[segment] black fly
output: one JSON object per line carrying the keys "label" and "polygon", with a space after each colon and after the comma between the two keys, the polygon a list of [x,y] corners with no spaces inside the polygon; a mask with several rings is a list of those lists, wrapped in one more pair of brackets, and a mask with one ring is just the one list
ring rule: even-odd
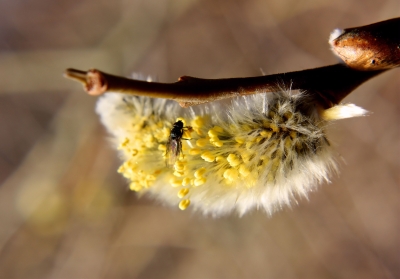
{"label": "black fly", "polygon": [[173,124],[167,144],[166,149],[166,163],[168,167],[173,167],[177,159],[179,159],[180,154],[182,151],[182,144],[181,140],[185,138],[182,138],[185,129],[189,129],[189,130],[193,129],[190,126],[184,127],[182,122],[183,121],[179,120]]}

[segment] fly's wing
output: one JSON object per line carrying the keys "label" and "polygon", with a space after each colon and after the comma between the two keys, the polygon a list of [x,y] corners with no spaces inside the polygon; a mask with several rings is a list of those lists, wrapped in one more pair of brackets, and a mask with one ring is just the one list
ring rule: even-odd
{"label": "fly's wing", "polygon": [[179,155],[180,150],[180,146],[179,141],[175,140],[169,139],[167,144],[166,155],[166,163],[168,167],[173,167]]}

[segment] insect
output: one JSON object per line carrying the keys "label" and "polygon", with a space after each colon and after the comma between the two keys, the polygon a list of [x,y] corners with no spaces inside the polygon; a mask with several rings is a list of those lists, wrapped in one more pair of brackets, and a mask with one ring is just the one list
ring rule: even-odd
{"label": "insect", "polygon": [[182,138],[185,129],[189,130],[189,131],[193,128],[189,126],[184,127],[183,121],[179,120],[173,124],[167,144],[166,155],[166,163],[168,167],[173,167],[176,161],[179,157],[181,152],[182,152],[182,144],[181,139],[188,140],[188,139]]}

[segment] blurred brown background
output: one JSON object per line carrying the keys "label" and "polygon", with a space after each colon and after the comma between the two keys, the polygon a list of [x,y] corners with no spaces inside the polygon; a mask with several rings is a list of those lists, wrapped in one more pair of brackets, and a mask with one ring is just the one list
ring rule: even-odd
{"label": "blurred brown background", "polygon": [[400,278],[400,227],[399,150],[400,88],[399,69],[392,70],[366,83],[346,99],[373,112],[370,117],[339,121],[332,129],[332,138],[345,161],[341,165],[341,174],[332,176],[332,184],[323,185],[306,200],[269,218],[263,212],[255,212],[242,218],[235,216],[214,220],[174,208],[165,208],[150,200],[137,198],[134,193],[127,191],[127,184],[116,172],[119,162],[115,152],[109,147],[106,134],[94,112],[95,98],[85,95],[79,85],[62,78],[62,73],[68,66],[82,69],[97,68],[114,74],[127,75],[133,72],[155,75],[162,82],[174,82],[181,74],[207,78],[240,77],[267,74],[321,66],[336,63],[336,59],[330,52],[327,39],[332,29],[359,26],[399,16],[400,4],[399,0],[337,0],[285,1],[251,0],[236,1],[156,0],[58,0],[0,0],[0,278]]}

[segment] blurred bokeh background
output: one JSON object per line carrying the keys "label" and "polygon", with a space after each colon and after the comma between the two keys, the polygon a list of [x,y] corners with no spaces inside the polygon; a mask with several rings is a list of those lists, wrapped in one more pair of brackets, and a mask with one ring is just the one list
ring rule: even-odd
{"label": "blurred bokeh background", "polygon": [[0,0],[0,278],[400,278],[400,196],[399,179],[400,131],[399,69],[392,70],[364,84],[346,99],[373,112],[369,117],[339,121],[332,129],[332,138],[343,161],[338,175],[333,176],[332,183],[323,185],[306,200],[301,200],[291,209],[286,208],[270,218],[262,212],[255,212],[240,218],[236,216],[212,219],[174,208],[165,208],[146,198],[137,199],[135,193],[127,191],[127,183],[115,172],[120,164],[116,154],[109,146],[106,133],[94,112],[96,98],[87,96],[78,84],[61,78],[64,69],[70,67],[81,69],[97,68],[110,73],[129,76],[132,72],[153,75],[163,82],[173,82],[183,75],[212,78],[253,76],[322,66],[338,62],[329,49],[327,39],[332,29],[359,26],[399,16],[400,4],[399,0],[313,0],[295,1],[246,0],[240,1],[216,0],[56,0]]}

